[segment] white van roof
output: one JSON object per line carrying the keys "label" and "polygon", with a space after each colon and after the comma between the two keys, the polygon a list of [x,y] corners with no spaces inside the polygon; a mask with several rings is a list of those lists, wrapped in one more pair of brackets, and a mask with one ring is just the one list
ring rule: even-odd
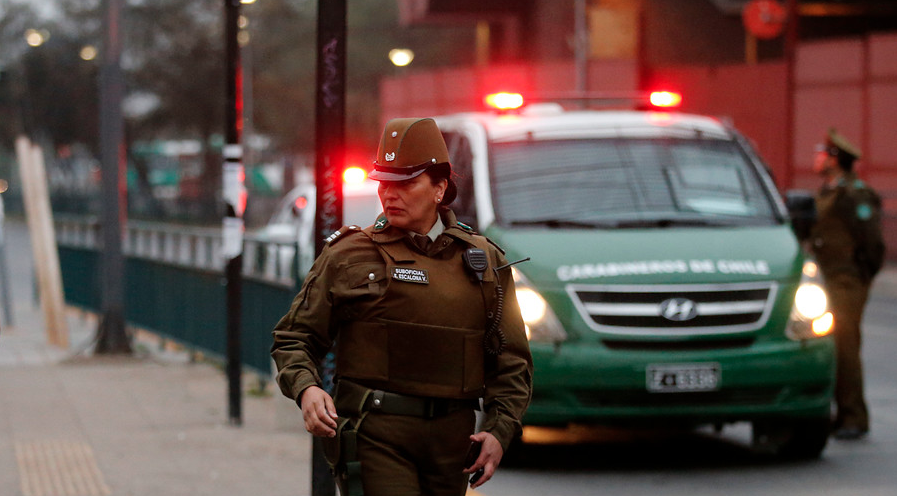
{"label": "white van roof", "polygon": [[556,105],[538,104],[525,108],[518,113],[499,113],[483,112],[456,114],[436,118],[440,125],[475,121],[485,129],[491,142],[516,141],[523,139],[545,140],[552,139],[573,139],[618,137],[635,138],[680,137],[684,138],[731,139],[732,135],[721,121],[713,117],[673,112],[622,110],[584,110],[566,111]]}

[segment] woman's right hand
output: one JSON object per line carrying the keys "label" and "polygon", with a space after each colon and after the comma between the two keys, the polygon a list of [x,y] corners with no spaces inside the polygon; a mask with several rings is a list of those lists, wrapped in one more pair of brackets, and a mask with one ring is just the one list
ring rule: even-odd
{"label": "woman's right hand", "polygon": [[337,415],[332,398],[322,389],[316,386],[310,386],[302,392],[300,400],[300,407],[302,411],[306,430],[313,435],[323,437],[334,437],[336,434],[337,420]]}

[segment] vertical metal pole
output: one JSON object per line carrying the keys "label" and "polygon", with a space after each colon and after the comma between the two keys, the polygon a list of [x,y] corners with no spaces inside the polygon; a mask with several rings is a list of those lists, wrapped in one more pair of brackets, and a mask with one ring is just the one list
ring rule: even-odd
{"label": "vertical metal pole", "polygon": [[647,17],[645,3],[639,4],[638,31],[638,48],[637,53],[638,75],[638,91],[645,91],[650,83],[652,76],[651,66],[649,68],[648,49],[647,45],[648,41],[647,30]]}
{"label": "vertical metal pole", "polygon": [[7,263],[5,235],[4,234],[5,210],[3,196],[3,191],[0,191],[0,304],[2,304],[3,320],[3,325],[10,327],[14,326],[14,320],[12,302],[9,290],[11,281]]}
{"label": "vertical metal pole", "polygon": [[[315,170],[316,197],[315,244],[316,256],[323,250],[325,238],[341,227],[343,214],[341,176],[344,160],[345,130],[346,33],[347,0],[318,0],[316,100],[316,147]],[[313,440],[312,465],[312,496],[334,496],[335,488],[329,469],[324,458],[321,440],[315,436]],[[321,374],[326,389],[332,384],[332,374]]]}
{"label": "vertical metal pole", "polygon": [[242,124],[241,140],[247,143],[243,148],[243,158],[244,170],[247,165],[252,168],[255,160],[250,142],[255,132],[253,114],[254,110],[253,79],[253,68],[252,47],[250,43],[240,47],[241,97],[243,103],[241,118],[243,125]]}
{"label": "vertical metal pole", "polygon": [[226,335],[226,373],[228,381],[229,424],[236,426],[242,425],[241,398],[241,349],[242,261],[244,224],[242,218],[246,200],[246,193],[244,185],[243,150],[241,143],[242,124],[242,72],[240,64],[240,50],[238,42],[238,21],[240,13],[240,0],[225,0],[226,104],[225,114],[226,122],[223,173],[223,196],[226,211],[223,220],[223,252],[226,262],[226,304],[227,312]]}
{"label": "vertical metal pole", "polygon": [[123,119],[121,106],[124,88],[123,74],[120,66],[121,52],[121,38],[122,0],[105,0],[105,40],[100,77],[100,121],[102,208],[102,232],[103,246],[101,290],[101,317],[98,330],[96,353],[131,353],[131,342],[125,331],[124,278],[124,259],[122,251],[122,227],[126,221],[126,184],[124,180],[125,166]]}
{"label": "vertical metal pole", "polygon": [[488,21],[482,20],[478,20],[476,26],[476,49],[475,53],[476,57],[476,63],[477,67],[485,67],[489,65],[491,47],[490,40],[490,33],[491,29]]}
{"label": "vertical metal pole", "polygon": [[316,146],[315,169],[316,197],[315,242],[316,255],[322,251],[325,239],[342,225],[342,205],[341,170],[344,164],[346,49],[346,0],[318,0],[317,68],[316,89]]}
{"label": "vertical metal pole", "polygon": [[589,40],[587,21],[587,7],[586,0],[575,0],[574,7],[574,39],[576,83],[575,91],[579,94],[584,94],[588,89],[588,62]]}
{"label": "vertical metal pole", "polygon": [[794,152],[795,148],[795,119],[796,63],[797,47],[799,36],[799,12],[797,0],[789,0],[786,6],[788,14],[785,37],[786,81],[786,119],[785,142],[786,146],[785,169],[780,187],[784,190],[793,187],[795,168]]}
{"label": "vertical metal pole", "polygon": [[745,32],[745,61],[747,65],[756,65],[758,61],[758,44],[756,36],[755,36],[749,32]]}
{"label": "vertical metal pole", "polygon": [[[872,70],[870,35],[866,34],[862,39],[863,54],[862,67],[861,100],[862,98],[860,137],[862,150],[870,150],[872,141],[871,134],[872,108],[871,87],[874,80]],[[872,161],[867,158],[862,167],[866,174],[873,172],[871,169]],[[868,181],[871,177],[867,175],[866,178]]]}

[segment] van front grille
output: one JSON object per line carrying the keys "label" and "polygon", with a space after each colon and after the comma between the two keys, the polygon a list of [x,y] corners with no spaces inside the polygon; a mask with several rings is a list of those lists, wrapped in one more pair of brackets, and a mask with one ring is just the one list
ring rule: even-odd
{"label": "van front grille", "polygon": [[709,285],[567,285],[567,291],[579,312],[589,327],[597,332],[620,335],[649,335],[672,336],[707,335],[749,332],[761,328],[767,321],[779,286],[773,282]]}

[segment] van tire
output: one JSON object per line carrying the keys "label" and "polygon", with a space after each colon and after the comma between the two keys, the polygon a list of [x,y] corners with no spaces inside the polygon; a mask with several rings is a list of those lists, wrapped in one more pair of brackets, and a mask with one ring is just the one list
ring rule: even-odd
{"label": "van tire", "polygon": [[759,451],[773,453],[784,459],[791,460],[807,460],[819,458],[827,444],[830,431],[830,421],[828,417],[812,417],[808,418],[783,420],[775,421],[755,421],[752,425],[754,448]]}

